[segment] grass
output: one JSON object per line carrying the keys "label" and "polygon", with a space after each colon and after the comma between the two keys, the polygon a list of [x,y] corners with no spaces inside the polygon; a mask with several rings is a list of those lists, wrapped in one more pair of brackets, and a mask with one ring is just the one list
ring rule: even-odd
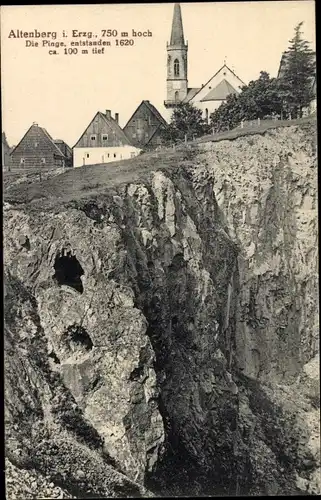
{"label": "grass", "polygon": [[178,167],[182,164],[186,165],[196,154],[200,143],[235,139],[239,137],[259,134],[263,134],[270,129],[288,126],[310,124],[315,122],[315,117],[308,117],[299,120],[287,121],[271,121],[261,122],[260,126],[241,129],[236,129],[214,135],[209,135],[179,146],[165,148],[160,151],[149,152],[132,159],[104,164],[99,164],[69,169],[65,173],[39,180],[38,172],[30,171],[29,178],[27,172],[23,174],[28,178],[18,184],[14,184],[17,180],[17,174],[13,172],[4,172],[4,201],[15,205],[26,204],[35,204],[43,209],[59,205],[90,196],[94,196],[104,193],[108,189],[113,189],[124,184],[145,181],[150,177],[152,171],[159,169],[165,170]]}
{"label": "grass", "polygon": [[302,125],[316,122],[316,116],[309,116],[304,118],[288,121],[290,120],[276,120],[278,121],[270,120],[262,120],[259,126],[257,123],[255,126],[246,126],[242,129],[243,128],[236,128],[232,130],[222,132],[212,135],[210,134],[202,137],[194,141],[194,143],[215,142],[226,140],[233,140],[238,138],[244,136],[259,134],[263,134],[267,131],[272,129],[293,126],[298,125]]}

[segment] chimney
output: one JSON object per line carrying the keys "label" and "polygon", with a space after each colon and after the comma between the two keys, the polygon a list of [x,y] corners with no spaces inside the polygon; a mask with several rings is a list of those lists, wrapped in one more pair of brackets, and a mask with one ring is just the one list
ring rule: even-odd
{"label": "chimney", "polygon": [[106,112],[106,116],[109,120],[111,117],[111,110],[108,110],[107,108]]}
{"label": "chimney", "polygon": [[118,124],[119,122],[119,113],[115,113],[115,120]]}

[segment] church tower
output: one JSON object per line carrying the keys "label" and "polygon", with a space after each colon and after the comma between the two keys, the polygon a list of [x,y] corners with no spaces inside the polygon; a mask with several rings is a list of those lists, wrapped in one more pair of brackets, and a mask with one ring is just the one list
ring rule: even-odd
{"label": "church tower", "polygon": [[167,98],[164,104],[166,108],[173,108],[186,97],[188,89],[187,62],[187,58],[188,44],[185,45],[181,12],[181,8],[179,3],[175,3],[173,17],[170,43],[167,43]]}

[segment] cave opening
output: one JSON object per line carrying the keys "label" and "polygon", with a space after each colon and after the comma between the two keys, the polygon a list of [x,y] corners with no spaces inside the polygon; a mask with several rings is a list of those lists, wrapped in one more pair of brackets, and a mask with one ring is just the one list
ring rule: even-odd
{"label": "cave opening", "polygon": [[84,274],[84,270],[77,259],[69,250],[65,255],[63,251],[62,254],[57,254],[56,256],[54,265],[55,273],[53,277],[57,281],[59,285],[66,285],[72,288],[78,292],[82,294],[83,292],[83,286],[81,278]]}
{"label": "cave opening", "polygon": [[68,327],[66,331],[67,338],[75,345],[81,346],[85,348],[87,350],[91,350],[93,347],[93,343],[90,336],[89,335],[85,328],[80,325],[74,324]]}

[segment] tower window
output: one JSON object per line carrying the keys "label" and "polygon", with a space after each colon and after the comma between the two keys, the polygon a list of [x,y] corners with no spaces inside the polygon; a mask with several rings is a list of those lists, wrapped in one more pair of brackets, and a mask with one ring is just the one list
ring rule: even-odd
{"label": "tower window", "polygon": [[179,63],[178,59],[175,59],[174,64],[174,76],[179,76],[179,70],[180,72]]}
{"label": "tower window", "polygon": [[96,135],[94,134],[92,135],[91,136],[91,141],[96,141]]}
{"label": "tower window", "polygon": [[178,102],[179,100],[179,93],[177,90],[175,93],[175,102]]}

